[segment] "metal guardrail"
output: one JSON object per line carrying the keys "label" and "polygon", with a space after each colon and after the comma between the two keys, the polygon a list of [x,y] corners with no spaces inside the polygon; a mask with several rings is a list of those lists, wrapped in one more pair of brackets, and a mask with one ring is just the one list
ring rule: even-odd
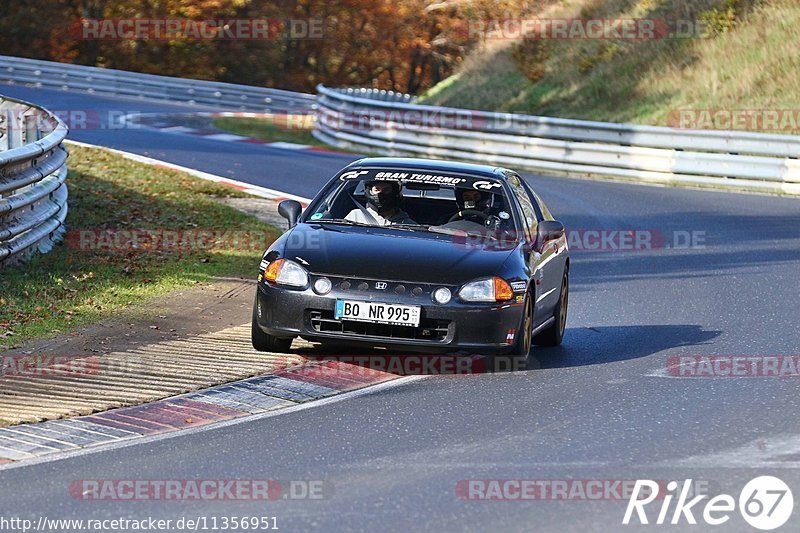
{"label": "metal guardrail", "polygon": [[155,75],[7,56],[0,56],[0,82],[30,83],[38,86],[69,90],[82,90],[95,94],[107,94],[214,106],[220,109],[228,109],[261,112],[269,112],[277,109],[310,110],[315,102],[315,95],[275,89]]}
{"label": "metal guardrail", "polygon": [[67,134],[68,128],[60,119],[46,110],[29,103],[0,96],[0,265],[19,261],[36,252],[46,253],[63,237],[65,220],[67,213],[67,152],[61,144]]}
{"label": "metal guardrail", "polygon": [[783,194],[800,194],[800,137],[739,131],[711,131],[597,122],[418,105],[406,96],[382,97],[372,90],[334,89],[318,85],[317,125],[313,136],[336,147],[395,155],[462,160],[540,172],[608,177],[648,183],[675,184]]}

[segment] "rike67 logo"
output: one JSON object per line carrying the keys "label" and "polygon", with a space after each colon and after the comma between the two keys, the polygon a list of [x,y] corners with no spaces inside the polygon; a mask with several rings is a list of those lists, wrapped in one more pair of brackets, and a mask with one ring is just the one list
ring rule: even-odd
{"label": "rike67 logo", "polygon": [[[726,494],[717,495],[700,505],[709,495],[699,495],[689,499],[692,479],[686,480],[680,488],[677,481],[672,481],[667,484],[667,494],[660,499],[660,506],[657,504],[646,511],[645,507],[657,500],[659,493],[659,484],[651,480],[637,480],[627,506],[622,523],[626,525],[638,523],[633,518],[634,513],[640,524],[644,525],[652,523],[659,525],[670,524],[698,524],[697,518],[701,518],[706,525],[716,526],[725,524],[737,510],[745,521],[753,528],[761,530],[773,530],[785,524],[792,514],[794,502],[791,490],[781,479],[771,476],[760,476],[749,481],[742,489],[737,500],[733,496]],[[658,509],[657,516],[653,522],[653,512]],[[675,506],[671,509],[672,503],[677,495]]]}

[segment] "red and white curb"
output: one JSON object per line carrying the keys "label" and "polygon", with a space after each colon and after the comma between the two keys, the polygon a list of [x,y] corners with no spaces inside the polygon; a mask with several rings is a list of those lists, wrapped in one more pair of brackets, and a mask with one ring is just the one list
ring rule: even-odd
{"label": "red and white curb", "polygon": [[0,465],[12,466],[15,462],[34,459],[62,452],[69,452],[211,425],[281,410],[391,381],[410,381],[399,375],[336,361],[306,362],[277,372],[226,384],[143,405],[116,409],[82,417],[13,426],[0,429]]}
{"label": "red and white curb", "polygon": [[310,203],[311,199],[272,189],[254,185],[244,182],[227,178],[164,161],[124,151],[76,141],[69,140],[65,143],[81,147],[105,150],[118,155],[126,159],[161,168],[165,168],[186,173],[194,177],[228,186],[254,196],[277,201],[292,199],[301,203],[304,208]]}
{"label": "red and white curb", "polygon": [[[164,133],[187,135],[215,141],[254,144],[286,150],[320,152],[332,154],[352,156],[354,154],[317,146],[279,141],[272,141],[251,137],[227,133],[212,129],[203,129],[180,125],[159,126],[146,124],[142,124],[139,120],[143,115],[138,113],[125,116],[123,121],[140,127],[158,131]],[[262,118],[270,115],[242,112],[225,112],[209,113],[201,112],[194,115],[212,118],[223,117],[254,118]]]}

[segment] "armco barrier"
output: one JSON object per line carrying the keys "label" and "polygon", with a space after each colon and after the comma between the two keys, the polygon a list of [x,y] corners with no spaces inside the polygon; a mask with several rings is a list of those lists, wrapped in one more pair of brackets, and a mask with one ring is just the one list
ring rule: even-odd
{"label": "armco barrier", "polygon": [[81,90],[101,95],[106,94],[212,106],[221,110],[228,109],[261,112],[271,112],[277,110],[310,110],[315,102],[315,95],[268,88],[146,74],[110,69],[5,56],[0,56],[0,82],[26,83],[44,87],[68,90]]}
{"label": "armco barrier", "polygon": [[63,122],[46,110],[29,103],[0,96],[0,265],[22,259],[34,252],[46,252],[63,236],[67,207],[66,163],[67,151],[61,145],[68,131]]}
{"label": "armco barrier", "polygon": [[800,194],[800,137],[739,131],[711,131],[597,122],[439,107],[413,104],[409,96],[392,94],[382,95],[380,90],[334,89],[319,85],[315,138],[337,147],[394,155],[403,155],[484,163],[537,172],[607,177],[649,183],[674,184],[782,194]]}

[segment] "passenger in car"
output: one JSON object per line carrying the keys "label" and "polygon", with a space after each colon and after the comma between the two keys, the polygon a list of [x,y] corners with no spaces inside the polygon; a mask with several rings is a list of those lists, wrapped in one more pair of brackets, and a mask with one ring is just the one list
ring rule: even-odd
{"label": "passenger in car", "polygon": [[395,181],[373,181],[365,183],[365,192],[368,205],[364,208],[353,209],[344,219],[360,223],[387,226],[395,224],[417,224],[405,211],[400,208],[402,197],[400,182]]}

